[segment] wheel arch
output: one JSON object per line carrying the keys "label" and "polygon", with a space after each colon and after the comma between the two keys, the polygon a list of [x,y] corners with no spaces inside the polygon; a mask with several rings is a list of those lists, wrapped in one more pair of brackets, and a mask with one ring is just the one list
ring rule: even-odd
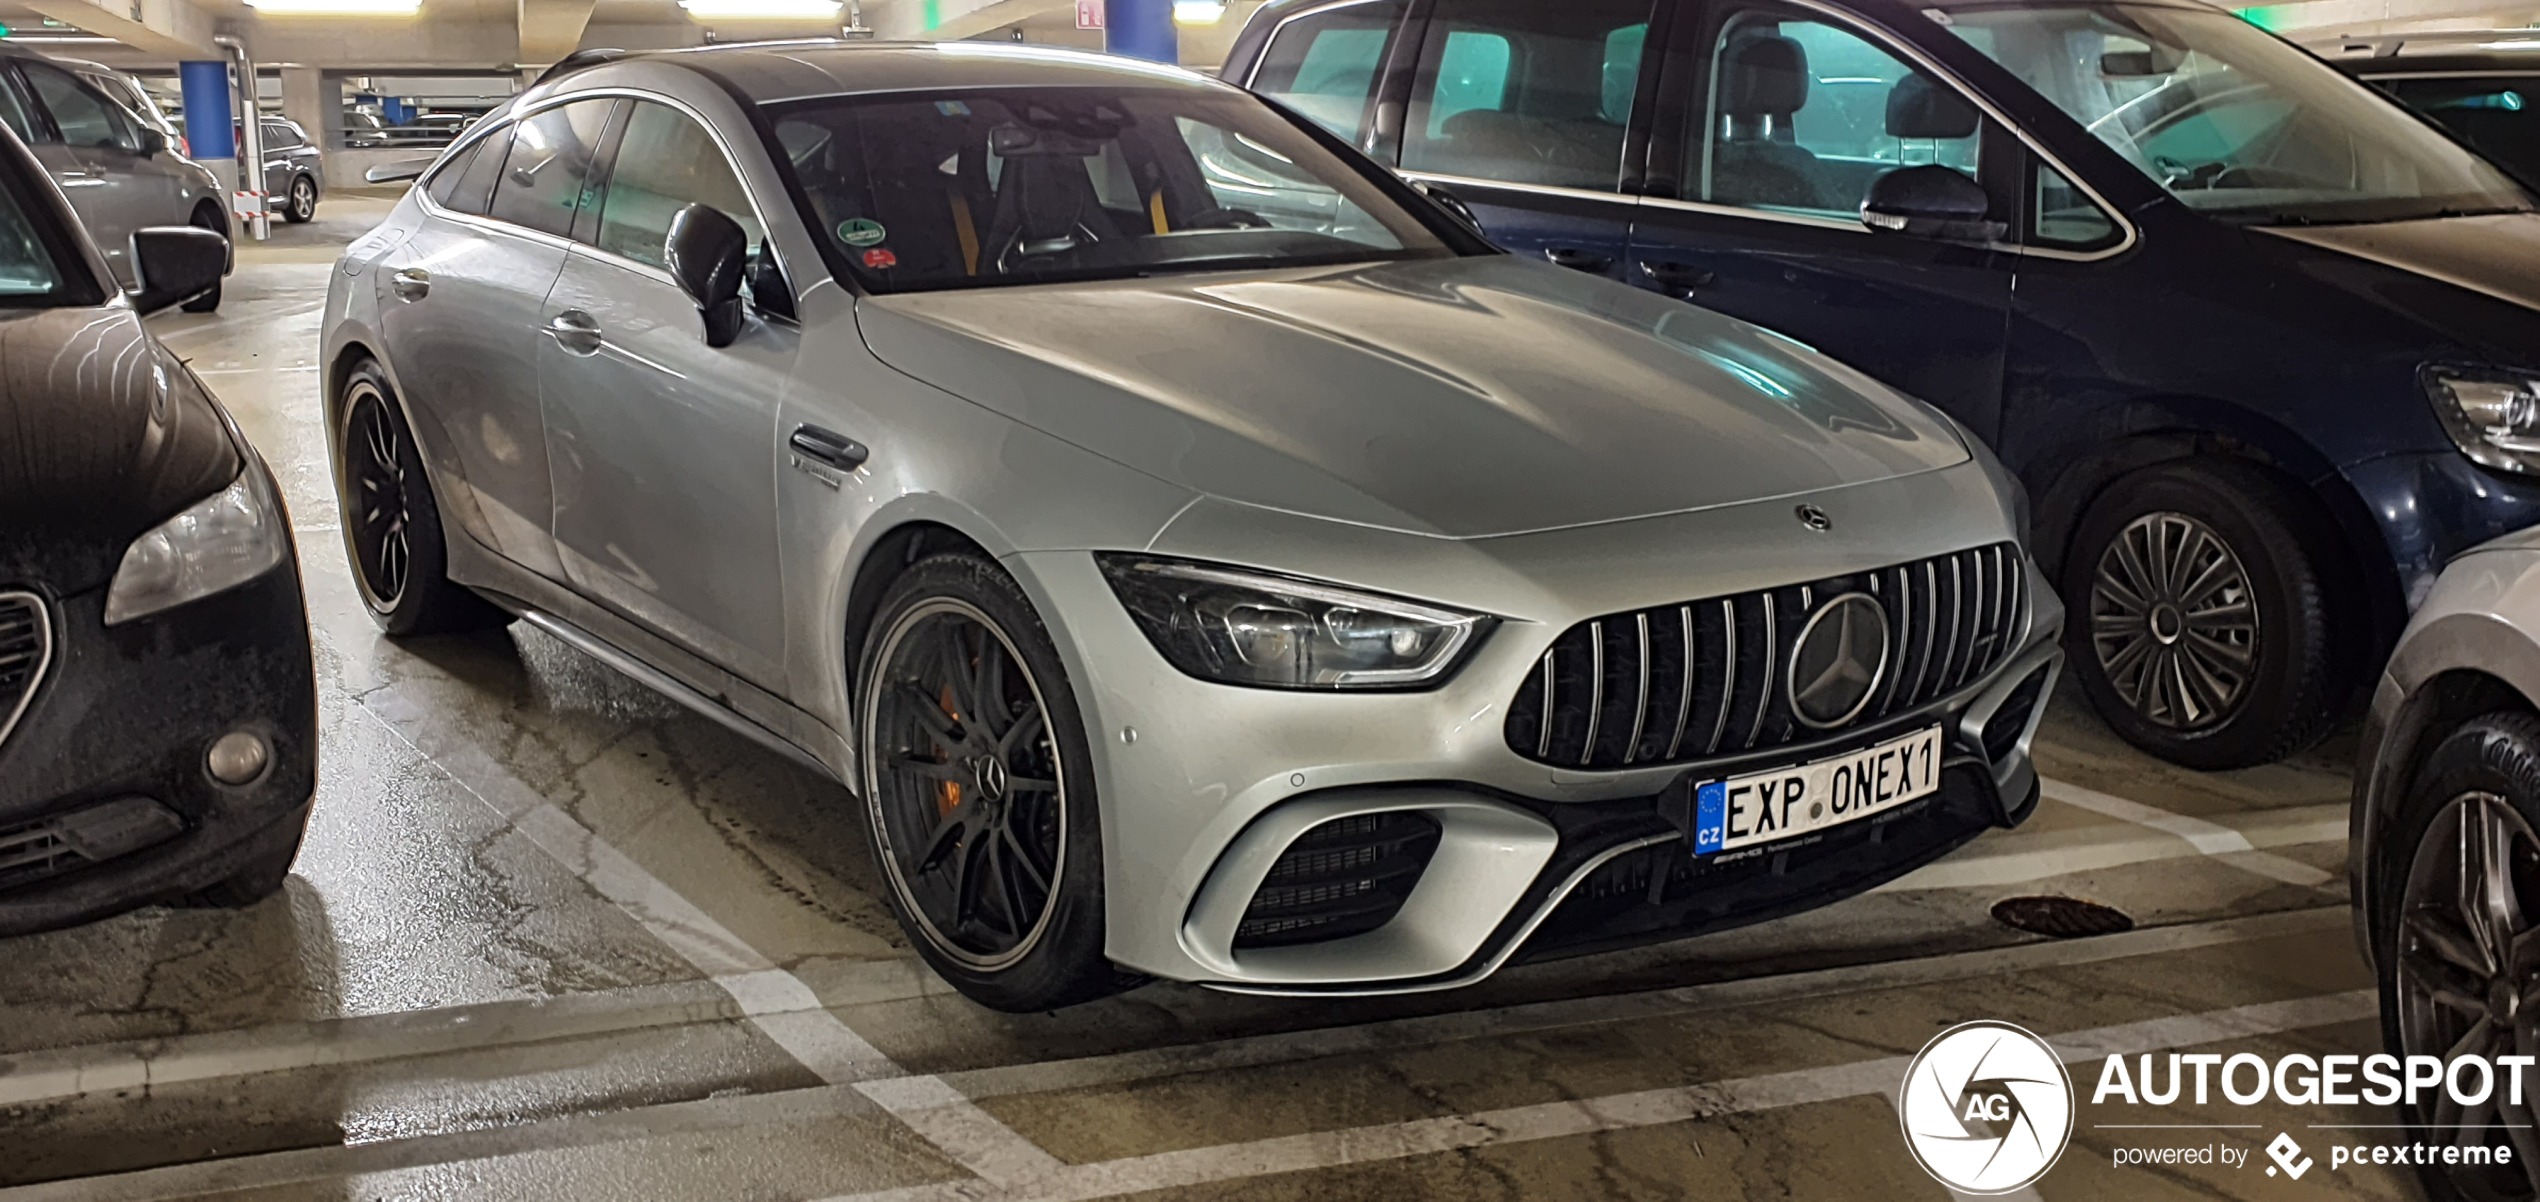
{"label": "wheel arch", "polygon": [[908,515],[894,523],[887,524],[870,537],[854,563],[843,611],[843,672],[851,698],[855,689],[867,630],[891,584],[922,558],[942,552],[966,552],[995,563],[998,558],[983,541],[940,515]]}
{"label": "wheel arch", "polygon": [[[2358,944],[2369,962],[2378,964],[2384,950],[2376,945],[2376,906],[2388,884],[2379,852],[2418,775],[2433,752],[2456,731],[2477,718],[2499,712],[2540,713],[2530,695],[2498,673],[2479,667],[2452,667],[2428,677],[2391,708],[2380,707],[2367,727],[2355,777],[2350,829],[2348,878],[2356,911]],[[2396,689],[2395,682],[2385,680],[2384,689]]]}

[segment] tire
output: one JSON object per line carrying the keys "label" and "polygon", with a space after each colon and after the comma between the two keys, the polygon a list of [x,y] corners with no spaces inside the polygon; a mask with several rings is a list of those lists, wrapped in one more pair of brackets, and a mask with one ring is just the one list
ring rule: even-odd
{"label": "tire", "polygon": [[295,175],[288,186],[283,213],[286,221],[292,224],[305,224],[313,220],[317,203],[317,194],[314,180],[306,175]]}
{"label": "tire", "polygon": [[244,909],[251,907],[278,893],[283,889],[303,841],[305,830],[305,819],[272,838],[262,846],[251,850],[239,869],[230,876],[187,897],[183,903],[190,908]]}
{"label": "tire", "polygon": [[367,357],[355,365],[334,405],[336,480],[346,550],[362,598],[377,624],[393,638],[494,628],[510,623],[510,615],[447,577],[446,543],[435,497],[417,445],[383,370]]}
{"label": "tire", "polygon": [[2254,463],[2214,458],[2159,465],[2121,477],[2094,500],[2078,525],[2065,566],[2064,593],[2077,618],[2068,629],[2070,661],[2095,709],[2125,741],[2164,760],[2203,771],[2267,764],[2308,748],[2326,735],[2344,706],[2350,668],[2339,656],[2326,584],[2336,542],[2308,494]]}
{"label": "tire", "polygon": [[[2529,957],[2492,956],[2488,948],[2509,947],[2540,921],[2540,718],[2512,711],[2473,719],[2441,742],[2418,772],[2368,871],[2374,874],[2370,920],[2385,1046],[2390,1055],[2444,1055],[2456,1048],[2494,1056],[2540,1053],[2540,966]],[[2421,1166],[2420,1175],[2429,1197],[2440,1202],[2517,1202],[2540,1195],[2540,1138],[2530,1106],[2502,1102],[2457,1113],[2439,1093],[2433,1108],[2401,1106],[2401,1119],[2417,1128],[2412,1137],[2435,1145],[2461,1141],[2464,1124],[2519,1125],[2487,1129],[2479,1141],[2511,1144],[2514,1166]],[[2486,882],[2474,907],[2462,882],[2474,878]],[[2466,1042],[2483,1028],[2491,1033],[2484,1044]],[[2472,865],[2503,865],[2495,874],[2469,869]],[[2493,1096],[2508,1097],[2500,1080]]]}
{"label": "tire", "polygon": [[[194,313],[207,313],[215,311],[221,303],[224,285],[216,283],[211,289],[196,298],[183,302],[180,307],[183,312]],[[191,216],[189,223],[195,227],[211,230],[220,234],[226,239],[230,236],[226,223],[217,211],[206,207],[197,209]]]}
{"label": "tire", "polygon": [[1011,1012],[1048,1011],[1102,997],[1135,983],[1106,960],[1101,828],[1085,730],[1068,679],[1042,622],[1014,580],[991,562],[969,554],[938,554],[911,565],[887,590],[865,635],[855,680],[864,806],[876,867],[894,914],[920,955],[962,993],[990,1008]]}

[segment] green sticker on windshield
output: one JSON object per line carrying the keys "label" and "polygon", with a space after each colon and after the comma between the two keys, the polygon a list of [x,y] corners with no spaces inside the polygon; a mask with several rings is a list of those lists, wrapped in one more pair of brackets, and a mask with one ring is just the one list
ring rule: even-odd
{"label": "green sticker on windshield", "polygon": [[849,247],[864,248],[877,246],[887,238],[886,228],[879,222],[864,218],[856,218],[841,222],[836,231],[838,238]]}

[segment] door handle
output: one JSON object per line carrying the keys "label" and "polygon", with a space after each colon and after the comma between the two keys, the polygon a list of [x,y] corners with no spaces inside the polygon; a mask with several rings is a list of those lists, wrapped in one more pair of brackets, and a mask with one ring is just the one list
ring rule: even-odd
{"label": "door handle", "polygon": [[788,441],[789,449],[796,454],[842,472],[854,472],[870,459],[870,449],[850,438],[813,425],[801,425],[793,432]]}
{"label": "door handle", "polygon": [[1611,269],[1615,262],[1614,256],[1582,248],[1557,246],[1548,248],[1544,251],[1545,259],[1558,266],[1593,274],[1602,274]]}
{"label": "door handle", "polygon": [[558,314],[543,327],[543,332],[552,338],[566,351],[579,355],[595,354],[604,343],[603,333],[595,319],[585,312],[578,310],[568,310]]}
{"label": "door handle", "polygon": [[1664,290],[1680,296],[1688,295],[1713,283],[1716,277],[1714,272],[1680,262],[1644,261],[1640,263],[1641,271],[1654,283]]}
{"label": "door handle", "polygon": [[391,288],[400,299],[411,302],[422,299],[430,292],[431,278],[427,271],[413,268],[395,270],[391,275]]}

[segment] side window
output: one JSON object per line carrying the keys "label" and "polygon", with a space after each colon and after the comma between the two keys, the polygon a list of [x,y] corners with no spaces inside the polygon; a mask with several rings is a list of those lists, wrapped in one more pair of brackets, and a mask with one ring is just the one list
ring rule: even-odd
{"label": "side window", "polygon": [[22,140],[31,143],[44,139],[39,136],[36,122],[33,117],[30,99],[23,93],[17,80],[4,64],[0,64],[0,124],[4,124]]}
{"label": "side window", "polygon": [[478,141],[462,149],[442,162],[423,185],[428,196],[442,207],[459,211],[482,212],[482,193],[476,196],[477,204],[472,208],[459,202],[463,181],[467,173],[486,147],[486,141]]}
{"label": "side window", "polygon": [[65,143],[72,146],[134,150],[139,146],[129,119],[102,96],[78,82],[71,74],[29,61],[20,65],[39,100],[51,115]]}
{"label": "side window", "polygon": [[267,122],[262,125],[262,136],[267,150],[286,150],[295,148],[303,144],[303,140],[296,134],[291,126],[279,123]]}
{"label": "side window", "polygon": [[1938,164],[1977,178],[1984,120],[1962,93],[1849,30],[1778,9],[1738,12],[1724,24],[1709,50],[1711,82],[1686,160],[1694,178],[1686,194],[1710,203],[1853,218],[1872,181],[1897,167]]}
{"label": "side window", "polygon": [[2496,164],[2519,176],[2528,184],[2540,184],[2540,118],[2540,77],[2430,78],[2385,81],[2383,85],[2407,103],[2427,113]]}
{"label": "side window", "polygon": [[1651,0],[1578,0],[1554,6],[1538,0],[1439,0],[1426,35],[1405,135],[1402,166],[1407,170],[1606,191],[1619,187],[1623,139],[1637,85],[1651,11]]}
{"label": "side window", "polygon": [[1363,131],[1364,119],[1392,29],[1402,18],[1406,0],[1365,0],[1359,3],[1312,13],[1287,22],[1277,30],[1253,72],[1251,89],[1287,105],[1345,139],[1356,143]]}
{"label": "side window", "polygon": [[2037,165],[2029,240],[2034,245],[2073,250],[2096,250],[2117,242],[2121,234],[2113,220],[2063,173],[2042,162]]}
{"label": "side window", "polygon": [[547,109],[516,123],[510,149],[487,211],[494,218],[560,236],[569,236],[575,217],[591,191],[595,153],[616,101],[594,98]]}
{"label": "side window", "polygon": [[702,204],[729,215],[747,231],[754,250],[765,237],[746,192],[722,150],[698,122],[663,104],[639,101],[633,104],[602,203],[595,241],[601,250],[656,267],[666,267],[665,243],[673,217],[689,204]]}

